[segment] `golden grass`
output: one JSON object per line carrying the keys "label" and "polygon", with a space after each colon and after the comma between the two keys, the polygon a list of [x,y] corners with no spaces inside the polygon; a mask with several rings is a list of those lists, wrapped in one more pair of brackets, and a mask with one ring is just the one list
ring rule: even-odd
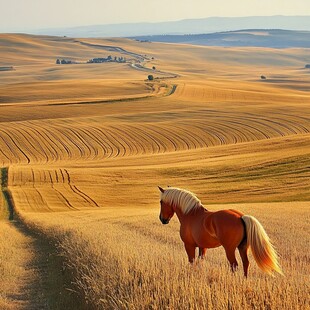
{"label": "golden grass", "polygon": [[14,226],[1,219],[0,222],[0,233],[1,237],[0,250],[0,277],[1,281],[0,292],[0,309],[17,309],[24,306],[24,301],[21,297],[25,288],[24,285],[28,278],[31,278],[33,275],[31,271],[25,269],[25,268],[31,259],[33,255],[28,249],[30,241],[30,239],[17,230]]}
{"label": "golden grass", "polygon": [[[21,306],[21,302],[17,300],[20,294],[21,295],[23,288],[23,283],[26,277],[30,274],[24,269],[31,257],[31,253],[26,248],[30,240],[15,228],[12,224],[8,222],[9,215],[7,203],[2,191],[2,184],[0,184],[1,193],[0,198],[0,233],[1,237],[0,248],[0,277],[1,281],[0,290],[0,309],[15,309]],[[0,169],[0,177],[3,178],[2,171]]]}
{"label": "golden grass", "polygon": [[[1,101],[6,104],[19,103],[29,104],[29,102],[40,104],[63,104],[77,102],[100,102],[132,98],[145,97],[152,94],[152,89],[143,82],[136,81],[132,82],[120,80],[118,82],[116,79],[112,82],[99,79],[81,79],[77,80],[73,80],[29,83],[19,83],[7,85],[0,87],[0,91],[6,95],[1,96]],[[119,95],[119,88],[122,88],[125,94]],[[116,70],[114,67],[112,70]]]}
{"label": "golden grass", "polygon": [[[233,144],[280,137],[285,136],[292,136],[309,133],[310,125],[307,108],[303,105],[287,106],[283,111],[283,106],[263,108],[257,107],[237,107],[226,104],[225,107],[221,106],[209,108],[194,105],[190,110],[172,107],[170,111],[157,111],[141,113],[141,111],[131,114],[127,112],[116,115],[115,111],[111,111],[109,115],[72,118],[67,117],[55,120],[55,115],[51,119],[17,122],[0,122],[0,144],[1,148],[0,159],[4,165],[12,163],[38,163],[68,160],[72,161],[81,160],[95,160],[121,156],[132,156],[153,153],[162,153],[181,150],[188,150],[226,144]],[[90,108],[99,113],[110,108],[109,104],[96,104]],[[157,101],[150,99],[146,102],[141,101],[139,105],[146,105],[146,110]],[[77,105],[77,110],[87,109],[87,104],[83,106]],[[162,104],[168,104],[167,99],[161,98]],[[66,110],[66,105],[61,109]],[[119,108],[122,103],[118,103]]]}
{"label": "golden grass", "polygon": [[127,207],[132,206],[153,204],[158,200],[157,185],[169,185],[187,188],[197,193],[204,203],[260,202],[287,201],[309,201],[309,151],[308,147],[309,141],[308,135],[300,135],[287,138],[284,143],[282,138],[232,145],[213,147],[209,149],[201,149],[189,151],[182,151],[166,154],[130,156],[110,158],[103,161],[90,161],[86,164],[80,161],[67,168],[60,168],[57,162],[48,166],[36,165],[11,167],[9,171],[9,185],[19,209],[26,212],[35,211],[41,212],[104,207],[114,205]]}
{"label": "golden grass", "polygon": [[[310,240],[307,231],[309,216],[307,203],[279,203],[270,205],[258,204],[250,204],[238,205],[238,209],[259,219],[273,240],[277,249],[281,255],[281,262],[285,275],[272,278],[263,274],[257,267],[252,256],[250,260],[250,277],[245,280],[240,269],[236,274],[231,274],[222,248],[208,250],[206,260],[192,267],[188,265],[185,252],[178,234],[179,223],[175,218],[169,226],[162,226],[158,219],[159,207],[133,208],[107,208],[101,211],[88,211],[53,215],[29,214],[26,218],[40,227],[47,234],[53,234],[60,237],[60,244],[70,266],[77,270],[76,281],[89,303],[97,308],[134,309],[172,309],[223,309],[229,307],[233,309],[306,309],[310,306],[308,298],[309,286],[307,279],[309,272],[309,255],[305,250]],[[236,205],[225,205],[226,209]],[[214,210],[215,206],[209,207]]]}
{"label": "golden grass", "polygon": [[[278,50],[251,48],[216,48],[173,45],[156,43],[140,43],[125,39],[82,39],[9,35],[0,35],[2,45],[0,66],[13,65],[17,70],[2,72],[0,78],[0,143],[0,166],[9,167],[8,186],[14,198],[16,210],[31,229],[39,230],[49,240],[58,241],[63,256],[75,276],[74,280],[83,300],[88,302],[88,308],[141,309],[309,309],[309,254],[306,250],[309,242],[309,193],[310,115],[309,76],[302,70],[308,51],[301,49]],[[191,190],[212,210],[227,208],[238,209],[259,219],[278,250],[285,277],[270,278],[259,271],[251,257],[250,277],[245,281],[240,270],[236,275],[230,273],[223,249],[209,250],[206,261],[192,267],[187,264],[186,256],[179,236],[177,219],[167,226],[160,225],[157,185],[171,185]],[[160,78],[151,83],[145,80],[149,72],[126,64],[113,64],[58,66],[54,64],[56,58],[71,58],[80,61],[113,53],[106,46],[120,47],[143,56],[130,56],[130,62],[159,69],[152,74]],[[12,243],[16,249],[12,266],[26,263],[23,248],[25,235],[7,223],[7,205],[3,197],[0,201],[0,228],[9,236],[1,245],[3,254]],[[1,301],[14,307],[6,290]],[[259,81],[260,74],[268,75],[267,82]],[[19,284],[26,281],[16,274]],[[181,75],[172,80],[171,73]]]}

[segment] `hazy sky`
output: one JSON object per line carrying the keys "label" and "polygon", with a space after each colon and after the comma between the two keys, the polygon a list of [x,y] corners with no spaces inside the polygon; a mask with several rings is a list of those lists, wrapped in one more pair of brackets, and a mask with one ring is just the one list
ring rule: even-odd
{"label": "hazy sky", "polygon": [[0,0],[0,32],[13,31],[33,30],[41,28],[62,27],[101,24],[133,22],[147,22],[167,21],[194,18],[202,18],[214,16],[247,16],[270,15],[310,15],[310,0]]}

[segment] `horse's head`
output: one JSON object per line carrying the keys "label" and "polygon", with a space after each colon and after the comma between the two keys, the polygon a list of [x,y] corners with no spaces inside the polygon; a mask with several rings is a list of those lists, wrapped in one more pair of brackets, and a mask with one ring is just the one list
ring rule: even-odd
{"label": "horse's head", "polygon": [[174,214],[174,210],[170,204],[166,203],[163,199],[163,195],[165,192],[165,190],[163,188],[159,187],[159,189],[161,193],[160,205],[161,205],[159,218],[163,225],[164,224],[168,224],[170,220],[173,216]]}

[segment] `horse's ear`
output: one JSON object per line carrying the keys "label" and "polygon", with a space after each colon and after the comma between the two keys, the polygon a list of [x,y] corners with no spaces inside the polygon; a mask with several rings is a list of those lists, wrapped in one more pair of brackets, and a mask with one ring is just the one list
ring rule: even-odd
{"label": "horse's ear", "polygon": [[164,189],[159,186],[158,185],[159,190],[163,193],[164,193]]}

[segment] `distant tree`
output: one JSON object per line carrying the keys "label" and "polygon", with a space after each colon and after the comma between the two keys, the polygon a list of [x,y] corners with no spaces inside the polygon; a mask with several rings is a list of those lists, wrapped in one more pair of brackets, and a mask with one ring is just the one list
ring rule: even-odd
{"label": "distant tree", "polygon": [[310,64],[306,64],[305,67],[306,68],[310,68]]}
{"label": "distant tree", "polygon": [[148,75],[148,79],[149,81],[153,81],[154,80],[154,76],[152,75]]}
{"label": "distant tree", "polygon": [[156,70],[156,67],[154,66],[151,68],[154,70]]}
{"label": "distant tree", "polygon": [[268,79],[265,77],[267,76],[262,75],[261,74],[261,79],[264,80]]}
{"label": "distant tree", "polygon": [[58,60],[57,58],[56,63],[56,64],[60,64],[61,63],[59,58]]}
{"label": "distant tree", "polygon": [[108,61],[111,61],[112,60],[112,56],[110,54],[107,58]]}

